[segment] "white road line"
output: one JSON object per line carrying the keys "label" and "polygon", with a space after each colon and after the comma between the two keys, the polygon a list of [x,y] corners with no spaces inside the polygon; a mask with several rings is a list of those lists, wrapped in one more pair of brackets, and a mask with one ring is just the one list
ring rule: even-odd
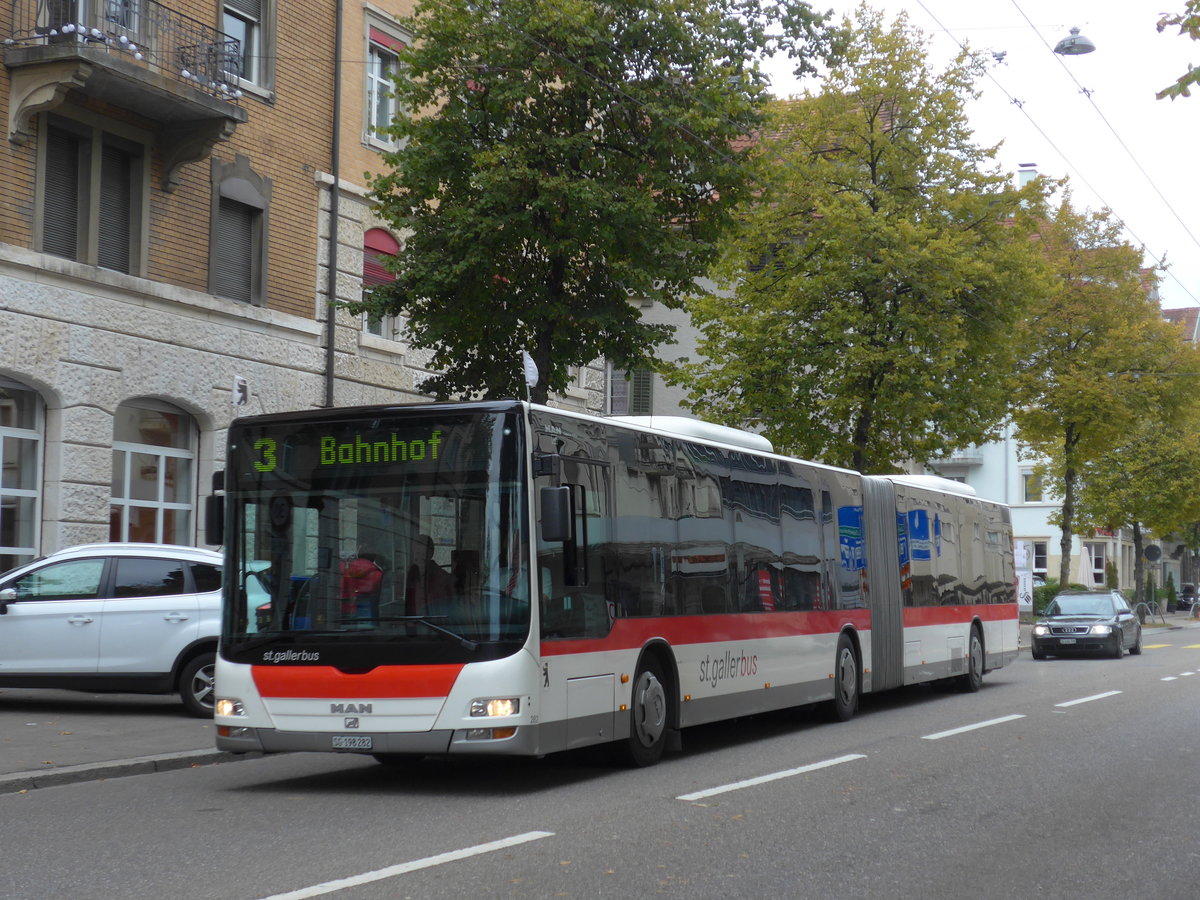
{"label": "white road line", "polygon": [[1181,675],[1185,677],[1194,675],[1195,673],[1191,671],[1189,671],[1181,673]]}
{"label": "white road line", "polygon": [[1055,704],[1056,707],[1063,708],[1085,703],[1117,695],[1123,692],[1115,690],[1070,701],[1067,701]]}
{"label": "white road line", "polygon": [[1021,714],[1014,714],[1007,716],[998,718],[950,730],[929,735],[923,736],[922,739],[932,741],[999,724],[1024,718],[1025,716]]}
{"label": "white road line", "polygon": [[445,853],[397,865],[280,894],[272,895],[262,900],[302,900],[377,881],[403,874],[504,849],[554,835],[550,832],[533,831],[492,842]]}
{"label": "white road line", "polygon": [[1177,676],[1167,676],[1160,679],[1164,682],[1178,680]]}
{"label": "white road line", "polygon": [[815,771],[858,759],[866,758],[866,754],[851,754],[789,770],[762,776],[679,796],[675,799],[689,802],[736,790]]}

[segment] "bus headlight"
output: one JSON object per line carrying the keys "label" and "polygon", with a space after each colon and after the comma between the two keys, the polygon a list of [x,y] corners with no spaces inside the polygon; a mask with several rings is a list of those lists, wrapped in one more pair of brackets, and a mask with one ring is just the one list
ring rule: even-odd
{"label": "bus headlight", "polygon": [[229,698],[218,698],[215,703],[215,714],[219,716],[232,717],[245,717],[245,712],[244,705],[240,700]]}
{"label": "bus headlight", "polygon": [[470,711],[470,717],[505,717],[518,714],[521,701],[517,698],[503,698],[501,699],[477,699],[472,701]]}

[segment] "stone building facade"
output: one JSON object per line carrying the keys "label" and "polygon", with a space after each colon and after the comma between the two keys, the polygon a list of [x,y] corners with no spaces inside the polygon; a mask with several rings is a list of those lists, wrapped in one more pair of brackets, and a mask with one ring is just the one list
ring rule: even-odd
{"label": "stone building facade", "polygon": [[[428,361],[405,345],[403,322],[365,322],[337,308],[332,351],[326,326],[331,285],[338,301],[356,299],[381,269],[373,255],[382,244],[402,253],[402,239],[374,218],[362,175],[383,165],[372,120],[392,113],[384,85],[398,43],[408,40],[394,18],[411,10],[411,0],[343,3],[342,47],[334,46],[336,4],[327,0],[132,1],[115,5],[73,0],[16,0],[0,9],[4,59],[0,88],[8,130],[0,160],[0,385],[0,570],[71,544],[108,539],[202,543],[199,509],[223,457],[227,427],[235,416],[319,407],[428,400],[415,390]],[[572,408],[603,410],[604,374],[600,368],[581,370],[578,386],[555,402]],[[335,201],[338,227],[329,228]]]}

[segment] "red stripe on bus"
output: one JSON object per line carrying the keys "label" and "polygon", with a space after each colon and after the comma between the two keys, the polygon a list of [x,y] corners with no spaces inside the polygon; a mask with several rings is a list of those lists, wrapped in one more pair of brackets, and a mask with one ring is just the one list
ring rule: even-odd
{"label": "red stripe on bus", "polygon": [[540,646],[541,656],[553,656],[640,648],[650,639],[663,639],[673,645],[684,645],[838,633],[844,627],[848,625],[862,631],[870,630],[870,612],[865,609],[851,610],[720,615],[716,616],[688,616],[653,618],[618,618],[608,635],[601,638],[575,639],[542,639]]}
{"label": "red stripe on bus", "polygon": [[997,621],[1016,620],[1018,616],[1016,603],[1002,604],[963,605],[910,607],[903,609],[903,624],[907,627],[946,625],[968,622],[975,617],[983,621]]}
{"label": "red stripe on bus", "polygon": [[261,696],[268,698],[411,698],[446,697],[462,669],[463,664],[441,665],[381,666],[362,674],[347,674],[328,666],[294,666],[278,667],[252,666],[252,676]]}

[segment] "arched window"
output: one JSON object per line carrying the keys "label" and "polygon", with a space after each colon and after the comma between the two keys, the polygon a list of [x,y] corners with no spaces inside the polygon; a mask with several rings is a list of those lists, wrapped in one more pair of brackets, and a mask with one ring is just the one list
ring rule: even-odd
{"label": "arched window", "polygon": [[44,420],[44,403],[36,392],[17,382],[0,377],[0,572],[32,560],[37,554],[37,536],[40,519]]}
{"label": "arched window", "polygon": [[[383,257],[396,255],[400,248],[398,241],[384,229],[374,228],[366,231],[364,235],[364,245],[363,288],[364,294],[374,287],[393,282],[396,277],[384,267]],[[395,316],[387,315],[378,318],[368,315],[364,315],[364,331],[374,335],[396,340],[399,324]]]}
{"label": "arched window", "polygon": [[196,427],[190,416],[165,403],[149,400],[141,400],[120,405],[114,421],[112,493],[110,517],[110,540],[182,544],[193,544],[193,533]]}

